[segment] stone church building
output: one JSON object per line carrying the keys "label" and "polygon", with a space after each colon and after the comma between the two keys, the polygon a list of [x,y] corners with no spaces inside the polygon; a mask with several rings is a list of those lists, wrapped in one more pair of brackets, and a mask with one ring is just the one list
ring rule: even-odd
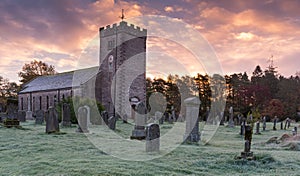
{"label": "stone church building", "polygon": [[126,115],[130,117],[132,112],[130,104],[130,100],[141,101],[146,102],[146,50],[147,30],[123,21],[119,23],[99,28],[100,45],[99,66],[52,75],[38,77],[24,85],[18,96],[19,110],[31,111],[34,112],[37,110],[45,110],[66,98],[76,96],[87,97],[94,99],[102,104],[110,115]]}

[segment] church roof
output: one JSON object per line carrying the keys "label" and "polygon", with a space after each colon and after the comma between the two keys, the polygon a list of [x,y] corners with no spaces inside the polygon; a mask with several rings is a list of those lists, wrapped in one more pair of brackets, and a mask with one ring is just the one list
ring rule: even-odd
{"label": "church roof", "polygon": [[91,78],[97,74],[99,67],[93,67],[84,69],[78,70],[76,70],[68,72],[60,73],[54,75],[40,76],[34,79],[25,85],[24,85],[23,89],[19,92],[19,94],[32,92],[45,91],[63,89],[79,87],[80,85],[81,84],[86,82]]}

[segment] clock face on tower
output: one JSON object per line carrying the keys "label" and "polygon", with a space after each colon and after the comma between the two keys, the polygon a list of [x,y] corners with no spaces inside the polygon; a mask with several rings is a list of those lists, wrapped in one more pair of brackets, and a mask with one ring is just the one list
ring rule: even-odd
{"label": "clock face on tower", "polygon": [[108,61],[109,71],[112,72],[113,68],[113,63],[114,59],[113,55],[110,55],[108,59]]}

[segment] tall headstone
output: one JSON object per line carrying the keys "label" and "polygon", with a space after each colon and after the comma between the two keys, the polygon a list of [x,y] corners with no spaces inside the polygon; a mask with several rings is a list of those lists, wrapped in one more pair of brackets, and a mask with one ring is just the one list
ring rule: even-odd
{"label": "tall headstone", "polygon": [[263,131],[267,130],[266,129],[266,116],[264,116],[263,119]]}
{"label": "tall headstone", "polygon": [[50,133],[59,132],[59,125],[58,118],[58,114],[55,108],[53,107],[49,107],[49,108],[46,112],[46,133]]}
{"label": "tall headstone", "polygon": [[229,109],[229,113],[230,115],[228,125],[230,127],[234,127],[233,113],[233,108],[232,105]]}
{"label": "tall headstone", "polygon": [[87,112],[87,125],[90,126],[91,124],[91,111],[89,106],[87,105],[83,106],[86,108]]}
{"label": "tall headstone", "polygon": [[86,108],[84,107],[80,107],[79,106],[77,119],[78,123],[78,130],[77,128],[76,132],[84,133],[88,133],[89,132],[87,122],[87,113],[88,113]]}
{"label": "tall headstone", "polygon": [[283,130],[283,120],[282,122],[281,120],[280,125],[281,130]]}
{"label": "tall headstone", "polygon": [[68,103],[64,103],[63,105],[62,118],[62,126],[66,127],[70,127],[71,125],[71,114],[70,105]]}
{"label": "tall headstone", "polygon": [[158,152],[160,147],[160,129],[158,124],[151,123],[146,126],[146,152]]}
{"label": "tall headstone", "polygon": [[27,105],[28,103],[28,108],[26,114],[26,120],[33,120],[33,112],[32,114],[30,103],[31,105],[30,98],[28,98],[28,102]]}
{"label": "tall headstone", "polygon": [[200,140],[199,127],[199,108],[201,103],[198,97],[192,97],[184,100],[184,103],[186,107],[186,129],[184,137],[184,142],[197,142]]}
{"label": "tall headstone", "polygon": [[276,127],[277,120],[277,116],[275,116],[273,123],[273,130],[277,130]]}
{"label": "tall headstone", "polygon": [[287,130],[285,129],[290,127],[290,119],[288,117],[285,122],[284,130]]}
{"label": "tall headstone", "polygon": [[163,124],[163,113],[159,111],[156,111],[155,114],[155,122],[159,122],[159,124]]}
{"label": "tall headstone", "polygon": [[256,134],[255,132],[256,135],[261,134],[260,131],[260,122],[258,120],[256,123]]}
{"label": "tall headstone", "polygon": [[133,139],[137,139],[140,140],[145,139],[146,135],[145,132],[145,128],[147,117],[146,119],[147,110],[146,105],[142,102],[141,102],[137,104],[135,108],[136,108],[135,125],[134,130],[132,132],[132,136],[129,138]]}
{"label": "tall headstone", "polygon": [[42,110],[38,110],[37,109],[36,114],[35,124],[40,124],[40,125],[44,123],[45,115],[44,111]]}
{"label": "tall headstone", "polygon": [[18,112],[18,120],[21,122],[25,122],[26,120],[26,111],[21,110],[19,111]]}
{"label": "tall headstone", "polygon": [[241,126],[240,135],[244,135],[246,123],[246,118],[244,117],[243,116]]}
{"label": "tall headstone", "polygon": [[241,152],[241,158],[248,159],[254,159],[253,152],[251,152],[251,148],[252,134],[252,127],[250,125],[246,125],[245,128],[245,134],[244,139],[245,141],[244,150],[245,151]]}

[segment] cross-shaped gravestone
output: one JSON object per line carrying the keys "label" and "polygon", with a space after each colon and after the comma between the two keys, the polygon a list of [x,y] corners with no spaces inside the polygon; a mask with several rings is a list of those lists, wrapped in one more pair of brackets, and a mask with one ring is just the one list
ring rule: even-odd
{"label": "cross-shaped gravestone", "polygon": [[155,152],[159,151],[160,145],[160,129],[158,124],[151,123],[146,126],[146,152]]}

